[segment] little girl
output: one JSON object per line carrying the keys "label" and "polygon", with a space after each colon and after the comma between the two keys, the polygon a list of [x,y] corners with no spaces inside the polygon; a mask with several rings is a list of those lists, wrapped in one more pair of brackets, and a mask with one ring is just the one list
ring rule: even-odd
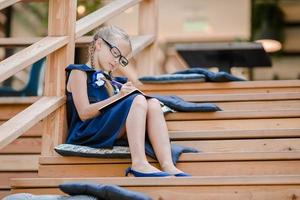
{"label": "little girl", "polygon": [[[131,42],[128,35],[124,31],[117,27],[113,26],[107,26],[98,30],[94,36],[90,47],[89,60],[86,64],[74,65],[70,65],[66,68],[67,76],[67,104],[69,132],[67,138],[67,143],[82,145],[98,148],[112,148],[116,140],[122,137],[127,137],[131,154],[132,166],[126,170],[126,175],[131,174],[137,177],[179,176],[190,176],[175,167],[172,161],[168,131],[164,117],[159,101],[153,98],[146,98],[138,92],[129,93],[136,89],[130,81],[120,86],[109,78],[112,72],[120,66],[125,68],[129,61],[126,58],[132,50]],[[145,135],[146,131],[157,158],[163,171],[161,171],[151,165],[147,160],[145,152]],[[126,96],[108,107],[104,106],[123,96]]]}

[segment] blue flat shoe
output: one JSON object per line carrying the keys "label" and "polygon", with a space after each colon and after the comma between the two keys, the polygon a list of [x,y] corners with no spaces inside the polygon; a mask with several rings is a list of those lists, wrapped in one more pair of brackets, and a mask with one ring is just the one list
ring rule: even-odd
{"label": "blue flat shoe", "polygon": [[163,172],[146,173],[139,172],[132,169],[131,168],[130,166],[129,168],[127,168],[125,172],[125,176],[128,176],[129,173],[135,176],[136,177],[163,177],[172,176],[169,173]]}
{"label": "blue flat shoe", "polygon": [[190,174],[182,172],[183,173],[179,173],[173,175],[176,177],[185,177],[192,176]]}

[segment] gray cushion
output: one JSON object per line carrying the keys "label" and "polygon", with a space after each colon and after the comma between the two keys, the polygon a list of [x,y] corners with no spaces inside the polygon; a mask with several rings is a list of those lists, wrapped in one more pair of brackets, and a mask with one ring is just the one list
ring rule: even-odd
{"label": "gray cushion", "polygon": [[144,83],[166,83],[185,82],[205,82],[205,75],[199,74],[162,74],[164,75],[146,76],[140,77],[139,80]]}
{"label": "gray cushion", "polygon": [[77,195],[82,194],[95,196],[96,197],[100,200],[151,200],[151,198],[145,194],[138,192],[129,190],[116,185],[104,185],[93,183],[73,182],[69,182],[71,183],[64,183],[59,185],[59,188],[64,192],[70,195]]}
{"label": "gray cushion", "polygon": [[93,148],[85,146],[76,145],[72,144],[60,144],[54,148],[57,153],[63,156],[73,156],[90,157],[109,158],[129,158],[130,156],[130,152],[129,147],[121,146],[115,146],[111,149],[103,148]]}

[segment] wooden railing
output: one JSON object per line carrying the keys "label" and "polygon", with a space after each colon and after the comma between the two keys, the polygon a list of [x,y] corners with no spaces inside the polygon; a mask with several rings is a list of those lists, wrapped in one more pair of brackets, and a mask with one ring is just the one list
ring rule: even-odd
{"label": "wooden railing", "polygon": [[[81,37],[105,22],[112,17],[121,13],[127,9],[137,4],[140,4],[139,36],[132,38],[133,52],[128,56],[131,58],[141,52],[137,59],[140,74],[150,74],[154,65],[153,61],[157,28],[157,0],[116,0],[81,19],[76,22],[76,14],[77,0],[49,0],[48,36],[44,38],[32,38],[23,43],[24,46],[31,45],[28,47],[8,58],[0,62],[0,81],[3,81],[40,59],[47,56],[47,65],[46,70],[44,96],[26,109],[15,116],[0,126],[0,149],[6,146],[44,118],[44,129],[42,149],[42,155],[49,156],[54,154],[53,147],[63,142],[65,138],[66,130],[65,101],[65,67],[74,62],[74,52],[76,40],[80,43],[87,43],[91,41],[91,37]],[[0,0],[0,10],[18,2],[18,0]],[[13,42],[18,45],[22,46],[22,42],[17,39],[2,38],[1,41],[10,44]]]}

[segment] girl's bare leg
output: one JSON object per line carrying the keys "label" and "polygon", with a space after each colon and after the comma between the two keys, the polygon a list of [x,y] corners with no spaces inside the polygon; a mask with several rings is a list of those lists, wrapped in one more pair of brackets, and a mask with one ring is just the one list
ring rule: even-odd
{"label": "girl's bare leg", "polygon": [[147,107],[147,101],[144,96],[138,94],[135,98],[130,109],[126,122],[126,131],[129,145],[131,154],[132,164],[132,169],[144,173],[159,172],[159,170],[152,166],[147,160],[145,153],[145,132],[147,112],[148,108]]}
{"label": "girl's bare leg", "polygon": [[168,131],[166,123],[160,104],[158,100],[153,98],[148,100],[147,124],[147,128],[150,141],[155,152],[157,158],[163,170],[168,173],[173,174],[180,173],[183,171],[181,171],[175,167],[172,161],[170,144]]}

